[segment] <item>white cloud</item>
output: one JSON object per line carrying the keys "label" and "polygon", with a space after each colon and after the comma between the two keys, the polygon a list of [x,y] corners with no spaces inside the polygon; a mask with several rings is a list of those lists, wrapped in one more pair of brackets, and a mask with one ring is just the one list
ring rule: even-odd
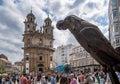
{"label": "white cloud", "polygon": [[54,33],[55,37],[54,35],[55,39],[55,47],[56,47],[60,45],[66,45],[69,37],[69,32],[67,31],[63,31],[61,32],[60,30],[56,29],[55,28]]}
{"label": "white cloud", "polygon": [[0,23],[0,30],[4,30],[7,29],[7,26]]}
{"label": "white cloud", "polygon": [[[98,22],[94,20],[96,19],[96,20],[100,17],[104,17],[106,13],[107,15],[108,5],[108,1],[106,1],[106,6],[105,4],[105,0],[63,0],[65,1],[59,0],[19,0],[3,0],[3,4],[1,5],[0,6],[0,32],[1,30],[0,37],[0,44],[1,44],[0,48],[0,52],[6,54],[9,58],[10,60],[14,62],[19,60],[17,59],[18,57],[20,61],[22,59],[23,55],[21,47],[23,47],[22,38],[23,38],[22,36],[24,29],[24,23],[23,23],[25,19],[27,14],[30,12],[32,6],[32,8],[33,12],[36,17],[37,24],[38,24],[37,28],[38,28],[43,25],[43,22],[45,18],[46,18],[48,14],[46,12],[48,8],[51,19],[52,17],[54,28],[56,25],[56,21],[63,19],[68,15],[69,15],[73,14],[78,16],[97,25],[98,25],[105,35],[106,36],[108,37],[108,32],[107,30],[108,24],[101,24],[101,21]],[[63,45],[70,43],[77,44],[77,42],[75,39],[68,30],[66,31],[59,31],[59,30],[55,28],[54,33],[55,40],[54,45],[56,47],[60,45],[65,44]],[[107,22],[109,21],[107,20],[103,20]]]}

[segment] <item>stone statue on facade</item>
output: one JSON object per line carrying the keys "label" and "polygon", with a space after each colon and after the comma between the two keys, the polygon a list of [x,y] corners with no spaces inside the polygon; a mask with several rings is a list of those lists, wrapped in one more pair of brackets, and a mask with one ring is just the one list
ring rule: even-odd
{"label": "stone statue on facade", "polygon": [[109,74],[110,78],[112,82],[112,84],[120,84],[118,79],[115,73],[114,66],[118,66],[116,65],[120,64],[120,57],[119,55],[114,49],[111,45],[110,43],[104,36],[97,26],[90,23],[76,16],[72,15],[71,15],[69,16],[68,16],[63,20],[58,21],[57,25],[56,25],[59,30],[64,30],[69,29],[71,32],[75,37],[79,43],[83,46],[86,51],[90,53],[92,57],[96,60],[103,66],[107,67],[107,70]]}

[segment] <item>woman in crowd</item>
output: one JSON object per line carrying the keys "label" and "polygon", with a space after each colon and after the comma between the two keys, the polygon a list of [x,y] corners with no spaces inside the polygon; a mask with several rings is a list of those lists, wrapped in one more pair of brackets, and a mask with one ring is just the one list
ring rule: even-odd
{"label": "woman in crowd", "polygon": [[70,84],[77,84],[77,80],[75,79],[74,74],[70,74],[70,79],[71,77]]}
{"label": "woman in crowd", "polygon": [[80,83],[81,84],[85,83],[84,82],[85,77],[83,72],[82,70],[78,79]]}
{"label": "woman in crowd", "polygon": [[23,74],[20,79],[20,84],[27,84],[28,80],[27,82],[27,75],[25,74]]}

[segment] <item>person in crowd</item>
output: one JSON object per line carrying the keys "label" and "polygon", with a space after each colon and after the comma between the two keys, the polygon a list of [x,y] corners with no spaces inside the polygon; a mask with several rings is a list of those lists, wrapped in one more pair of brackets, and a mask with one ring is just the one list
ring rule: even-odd
{"label": "person in crowd", "polygon": [[77,84],[77,80],[74,78],[74,74],[70,74],[70,78],[71,78],[70,84]]}
{"label": "person in crowd", "polygon": [[41,73],[40,72],[37,76],[37,81],[40,81],[41,77]]}
{"label": "person in crowd", "polygon": [[2,84],[5,80],[5,76],[3,76],[2,79]]}
{"label": "person in crowd", "polygon": [[45,78],[46,82],[48,82],[48,75],[46,73]]}
{"label": "person in crowd", "polygon": [[67,77],[61,77],[60,82],[60,84],[69,84],[69,79],[68,81]]}
{"label": "person in crowd", "polygon": [[105,84],[105,75],[103,71],[100,71],[99,74],[100,80],[100,84]]}
{"label": "person in crowd", "polygon": [[30,80],[29,76],[25,77],[27,78],[27,84],[31,84],[31,80]]}
{"label": "person in crowd", "polygon": [[89,75],[86,75],[85,79],[84,84],[94,84],[94,80],[91,73],[87,74]]}
{"label": "person in crowd", "polygon": [[[5,84],[12,84],[12,83],[9,76],[6,76],[5,79],[6,80],[2,83]],[[15,83],[14,82],[14,84],[15,84]]]}
{"label": "person in crowd", "polygon": [[55,75],[52,75],[51,78],[51,82],[50,80],[51,84],[56,84],[56,80]]}
{"label": "person in crowd", "polygon": [[83,84],[84,82],[85,77],[83,71],[81,71],[80,75],[78,79],[79,79],[80,84]]}
{"label": "person in crowd", "polygon": [[47,82],[45,78],[45,76],[42,76],[41,80],[41,84],[47,84]]}
{"label": "person in crowd", "polygon": [[0,84],[2,84],[2,76],[0,76]]}
{"label": "person in crowd", "polygon": [[95,75],[93,71],[92,74],[93,81],[95,84]]}
{"label": "person in crowd", "polygon": [[99,84],[100,84],[100,78],[98,72],[98,70],[95,74],[95,77],[98,83]]}
{"label": "person in crowd", "polygon": [[48,82],[50,82],[51,78],[50,74],[49,76],[48,74]]}
{"label": "person in crowd", "polygon": [[35,74],[33,78],[34,84],[37,84],[37,75]]}
{"label": "person in crowd", "polygon": [[20,81],[19,76],[16,77],[17,83],[18,84],[19,84],[19,79]]}
{"label": "person in crowd", "polygon": [[107,72],[106,83],[107,84],[112,84],[108,73]]}
{"label": "person in crowd", "polygon": [[116,74],[120,82],[120,72],[116,71]]}
{"label": "person in crowd", "polygon": [[74,76],[76,80],[77,78],[77,73],[75,71]]}
{"label": "person in crowd", "polygon": [[60,75],[60,78],[62,78],[62,72]]}
{"label": "person in crowd", "polygon": [[21,77],[20,80],[20,84],[27,84],[27,77],[26,79],[27,74],[24,73]]}
{"label": "person in crowd", "polygon": [[31,73],[30,78],[31,84],[34,84],[34,79],[32,74]]}
{"label": "person in crowd", "polygon": [[56,82],[59,82],[59,75],[57,74],[56,78]]}
{"label": "person in crowd", "polygon": [[12,79],[13,83],[15,84],[16,82],[16,76],[13,76]]}

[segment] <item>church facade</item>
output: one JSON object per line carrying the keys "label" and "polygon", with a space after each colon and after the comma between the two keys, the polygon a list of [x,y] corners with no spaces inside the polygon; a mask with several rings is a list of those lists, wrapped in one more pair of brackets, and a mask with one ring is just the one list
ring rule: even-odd
{"label": "church facade", "polygon": [[44,24],[41,28],[40,26],[40,30],[38,30],[36,29],[37,25],[35,22],[35,17],[33,13],[32,14],[32,10],[26,17],[26,20],[24,22],[25,26],[25,30],[23,36],[24,47],[22,48],[24,52],[24,70],[27,74],[28,73],[35,71],[39,71],[43,72],[49,70],[50,68],[50,64],[52,63],[53,51],[54,53],[53,43],[54,39],[53,34],[53,29],[54,29],[52,25],[52,21],[49,16],[44,20]]}

